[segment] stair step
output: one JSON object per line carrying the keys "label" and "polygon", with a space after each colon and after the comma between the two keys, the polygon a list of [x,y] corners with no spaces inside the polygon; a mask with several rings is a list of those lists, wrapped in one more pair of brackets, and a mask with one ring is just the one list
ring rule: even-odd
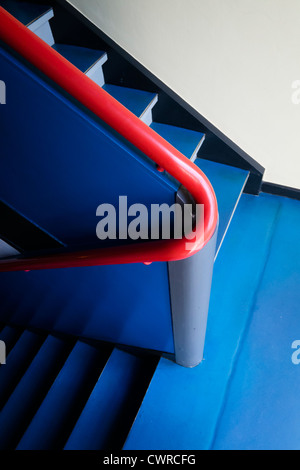
{"label": "stair step", "polygon": [[[0,414],[0,449],[14,449],[41,403],[65,359],[68,349],[65,342],[50,335],[43,344],[27,370],[6,403]],[[13,368],[11,363],[0,368],[0,372],[6,367],[10,372]]]}
{"label": "stair step", "polygon": [[6,10],[13,16],[41,38],[50,45],[54,45],[54,41],[51,29],[49,23],[49,21],[54,15],[52,8],[49,6],[24,2],[21,2],[13,0],[1,0],[0,5]]}
{"label": "stair step", "polygon": [[[128,413],[130,399],[134,396],[138,380],[142,372],[143,364],[142,360],[131,354],[114,349],[93,391],[66,444],[65,449],[70,450],[98,450],[110,448],[112,438],[114,448],[118,448],[117,438],[116,434],[120,431],[126,421],[124,414]],[[126,436],[126,431],[123,437],[123,440]]]}
{"label": "stair step", "polygon": [[29,26],[47,13],[53,10],[50,6],[43,5],[17,1],[13,0],[1,0],[0,5],[19,21],[23,23],[27,27]]}
{"label": "stair step", "polygon": [[0,340],[5,342],[6,348],[6,356],[8,356],[10,352],[16,343],[19,338],[21,334],[21,330],[10,326],[6,326],[1,330],[0,335]]}
{"label": "stair step", "polygon": [[19,450],[35,450],[58,449],[63,447],[75,424],[77,418],[82,410],[95,383],[105,363],[107,356],[103,351],[101,352],[97,349],[82,342],[78,342],[73,349],[48,393],[21,440],[18,446]]}
{"label": "stair step", "polygon": [[[293,342],[299,340],[300,264],[300,201],[261,193],[259,197],[244,195],[248,205],[243,208],[248,217],[247,233],[248,245],[245,250],[253,260],[254,269],[248,270],[242,261],[240,271],[244,275],[237,279],[232,289],[232,295],[241,290],[242,279],[247,275],[250,279],[257,276],[256,271],[262,270],[256,289],[251,289],[247,286],[248,295],[252,299],[251,320],[248,324],[231,379],[221,415],[215,433],[211,449],[250,450],[299,450],[300,435],[299,420],[299,396],[300,382],[299,365],[293,363],[292,353],[296,352],[296,360],[299,352],[292,346]],[[264,225],[269,216],[272,205],[277,205],[277,211],[273,226],[269,230],[270,244],[265,256],[259,257],[255,245],[263,240],[257,238],[257,226]],[[242,236],[242,227],[235,227],[236,237]]]}
{"label": "stair step", "polygon": [[205,134],[191,130],[178,127],[162,123],[152,122],[150,127],[179,151],[193,162],[196,158],[199,150],[205,139]]}
{"label": "stair step", "polygon": [[[7,363],[0,368],[0,381],[1,385],[0,390],[0,409],[4,406],[10,395],[13,391],[35,356],[41,346],[44,338],[41,336],[26,330],[20,337],[11,350],[7,358]],[[14,334],[9,327],[7,327],[7,336]]]}
{"label": "stair step", "polygon": [[210,181],[214,189],[218,203],[219,217],[219,225],[217,242],[216,255],[217,256],[237,206],[243,191],[249,175],[248,171],[243,170],[207,160],[197,158],[194,163],[203,171]]}
{"label": "stair step", "polygon": [[51,47],[54,49],[65,58],[80,70],[84,73],[87,73],[99,60],[102,64],[107,59],[107,55],[105,52],[101,51],[77,46],[60,44],[55,44]]}
{"label": "stair step", "polygon": [[[229,383],[236,374],[235,369],[239,346],[243,343],[244,333],[249,325],[253,303],[253,293],[257,292],[266,258],[269,254],[273,228],[278,215],[278,202],[269,200],[261,206],[260,198],[243,194],[236,215],[226,237],[222,251],[215,264],[204,356],[205,360],[199,366],[192,369],[186,369],[163,359],[159,363],[133,426],[124,447],[125,450],[171,449],[210,449],[215,431],[219,429],[219,420]],[[252,393],[256,380],[253,375],[253,365],[249,351],[253,352],[259,357],[258,370],[261,378],[263,361],[257,352],[257,342],[246,350],[249,362],[241,361],[241,370],[249,372],[248,381],[243,383],[239,380],[236,387],[235,404],[238,399],[247,397]],[[268,355],[273,357],[276,343],[269,328],[259,330],[265,332],[272,348]],[[270,401],[268,392],[266,398],[270,410],[274,410],[274,403],[281,407],[284,400]],[[236,414],[230,430],[238,429],[241,414]],[[255,433],[255,428],[264,415],[266,410],[262,410],[253,427]],[[271,424],[268,420],[268,433],[264,427],[264,434],[268,437]],[[288,362],[283,353],[279,356],[279,360]],[[273,359],[272,366],[278,370],[278,362]],[[259,398],[266,388],[260,386]],[[286,350],[286,344],[282,340],[279,344]],[[247,429],[248,423],[243,421],[243,430]],[[289,388],[296,394],[297,386]],[[295,427],[291,432],[299,425],[294,421]],[[260,400],[256,397],[256,405]],[[269,314],[272,319],[272,309]]]}
{"label": "stair step", "polygon": [[154,93],[109,84],[104,84],[103,89],[107,92],[139,118],[149,126],[152,122],[152,109],[158,100],[158,95]]}
{"label": "stair step", "polygon": [[82,47],[70,45],[60,44],[54,44],[52,47],[66,59],[70,62],[80,70],[92,79],[100,86],[104,86],[104,77],[103,73],[102,66],[107,60],[107,56],[106,52],[98,50]]}

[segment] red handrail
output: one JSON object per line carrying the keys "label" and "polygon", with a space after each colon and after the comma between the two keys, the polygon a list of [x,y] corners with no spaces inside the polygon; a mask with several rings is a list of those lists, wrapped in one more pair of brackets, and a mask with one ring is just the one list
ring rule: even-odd
{"label": "red handrail", "polygon": [[[203,172],[199,169],[177,150],[85,75],[0,6],[0,38],[8,45],[115,130],[183,185],[192,194],[197,204],[204,204],[204,238],[196,235],[194,244],[184,238],[177,240],[161,240],[116,247],[95,249],[78,252],[54,254],[30,258],[17,258],[0,261],[0,271],[9,271],[43,269],[83,266],[178,260],[192,255],[203,248],[215,232],[218,218],[218,211],[216,198],[211,184]],[[196,227],[196,231],[202,230],[203,227]]]}

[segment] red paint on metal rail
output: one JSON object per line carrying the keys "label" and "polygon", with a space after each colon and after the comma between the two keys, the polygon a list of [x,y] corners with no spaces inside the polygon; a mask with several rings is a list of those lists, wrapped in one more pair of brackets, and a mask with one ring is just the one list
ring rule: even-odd
{"label": "red paint on metal rail", "polygon": [[[48,255],[31,258],[17,258],[0,261],[0,271],[10,271],[44,269],[85,266],[161,261],[170,261],[182,259],[192,255],[202,249],[215,232],[218,218],[218,211],[216,198],[212,187],[206,176],[192,163],[184,156],[95,83],[0,6],[0,39],[13,49],[115,130],[167,172],[183,185],[192,195],[197,203],[204,205],[204,237],[195,237],[194,243],[184,238],[177,240],[161,240],[103,249],[102,248],[77,252]],[[195,229],[202,230],[202,226]]]}

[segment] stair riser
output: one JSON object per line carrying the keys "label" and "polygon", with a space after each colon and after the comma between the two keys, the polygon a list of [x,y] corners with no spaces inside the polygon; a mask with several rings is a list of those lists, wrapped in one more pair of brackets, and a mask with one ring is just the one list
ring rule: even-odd
{"label": "stair riser", "polygon": [[107,60],[107,56],[105,56],[105,58],[97,62],[86,74],[92,80],[102,88],[105,83],[105,82],[103,70],[102,66]]}
{"label": "stair riser", "polygon": [[49,21],[54,15],[52,10],[51,10],[40,18],[28,26],[28,28],[43,40],[50,46],[52,46],[55,42],[49,22]]}
{"label": "stair riser", "polygon": [[168,263],[170,290],[172,310],[172,319],[174,340],[175,358],[177,363],[185,367],[194,367],[202,361],[205,339],[208,312],[215,252],[216,251],[217,229],[215,234],[203,249],[196,254],[183,260]]}

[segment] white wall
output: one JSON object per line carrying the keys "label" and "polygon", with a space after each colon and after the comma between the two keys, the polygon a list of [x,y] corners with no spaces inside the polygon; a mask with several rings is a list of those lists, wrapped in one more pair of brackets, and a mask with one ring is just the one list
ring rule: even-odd
{"label": "white wall", "polygon": [[300,106],[292,103],[292,82],[300,78],[300,0],[67,0],[72,4],[108,35],[210,121],[226,135],[266,168],[264,180],[300,188]]}

